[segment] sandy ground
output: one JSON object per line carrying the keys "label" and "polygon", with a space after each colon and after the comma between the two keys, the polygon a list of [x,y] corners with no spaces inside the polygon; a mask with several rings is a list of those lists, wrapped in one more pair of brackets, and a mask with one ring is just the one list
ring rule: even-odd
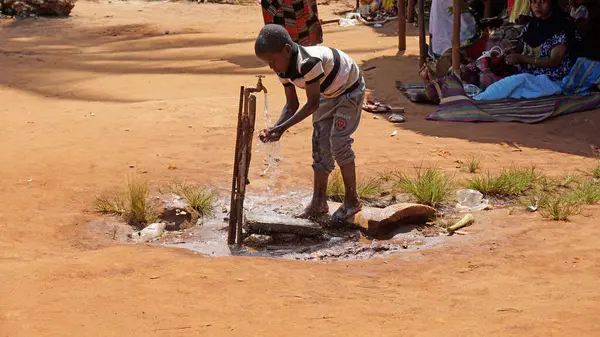
{"label": "sandy ground", "polygon": [[[432,250],[403,254],[384,260],[320,264],[256,258],[208,258],[180,250],[99,242],[88,229],[94,195],[122,186],[133,172],[142,172],[153,185],[177,179],[209,184],[225,189],[229,186],[239,86],[255,83],[254,75],[265,74],[273,114],[284,102],[278,81],[253,55],[253,40],[262,23],[259,6],[120,2],[78,2],[71,19],[57,20],[4,21],[0,33],[0,163],[0,336],[451,336],[597,336],[600,332],[600,289],[599,208],[587,208],[570,223],[544,222],[538,214],[510,214],[504,209],[477,216],[480,220],[471,230],[480,233]],[[396,55],[393,24],[378,32],[366,27],[326,26],[325,44],[343,49],[364,66],[377,66],[367,73],[368,87],[376,98],[406,107],[408,122],[399,127],[365,114],[356,137],[359,173],[366,175],[382,170],[408,171],[421,162],[440,166],[462,177],[455,161],[473,154],[482,155],[484,169],[497,170],[503,166],[533,164],[552,176],[590,167],[589,144],[598,141],[599,114],[595,111],[563,117],[539,125],[435,123],[423,120],[432,107],[411,105],[395,90],[394,81],[416,79],[417,30],[410,28],[406,55]],[[305,122],[285,136],[278,185],[281,192],[310,187],[310,122]],[[250,172],[254,191],[262,190],[261,159],[255,159]],[[322,18],[326,19],[343,6],[321,6]],[[501,146],[500,142],[519,142],[522,152]]]}

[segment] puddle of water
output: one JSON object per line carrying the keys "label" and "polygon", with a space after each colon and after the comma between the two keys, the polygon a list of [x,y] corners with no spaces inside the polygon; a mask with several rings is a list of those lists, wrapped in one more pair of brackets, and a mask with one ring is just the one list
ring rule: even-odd
{"label": "puddle of water", "polygon": [[[356,260],[383,257],[396,253],[432,247],[442,242],[443,238],[439,236],[434,236],[420,231],[418,226],[414,226],[404,232],[399,233],[390,240],[367,240],[357,228],[345,227],[319,229],[317,235],[312,228],[306,235],[299,234],[281,233],[270,232],[268,236],[263,236],[254,228],[248,226],[245,230],[245,234],[254,234],[262,238],[269,238],[269,243],[259,248],[242,247],[239,251],[236,247],[229,247],[226,242],[227,228],[227,213],[217,213],[214,218],[206,220],[203,224],[183,232],[175,232],[167,233],[153,243],[172,247],[183,248],[211,256],[253,256],[315,261]],[[310,197],[310,193],[301,193],[293,192],[282,195],[248,195],[245,202],[247,218],[257,217],[262,219],[272,217],[290,219],[292,215],[301,211],[303,203],[307,202]],[[289,227],[299,224],[288,220],[283,226],[286,231]],[[220,209],[227,204],[223,199],[216,209]]]}

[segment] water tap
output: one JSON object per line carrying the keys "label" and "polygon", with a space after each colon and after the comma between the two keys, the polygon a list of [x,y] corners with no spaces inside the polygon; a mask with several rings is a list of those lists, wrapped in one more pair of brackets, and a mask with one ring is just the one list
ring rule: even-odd
{"label": "water tap", "polygon": [[265,95],[267,92],[266,86],[265,88],[262,83],[262,78],[266,77],[263,75],[257,75],[256,77],[258,78],[257,87],[256,87],[258,91],[264,91]]}
{"label": "water tap", "polygon": [[267,92],[266,86],[265,88],[262,83],[262,78],[266,77],[262,75],[258,75],[256,76],[258,79],[257,86],[255,87],[247,87],[245,90],[248,92],[257,92],[264,91],[265,95]]}

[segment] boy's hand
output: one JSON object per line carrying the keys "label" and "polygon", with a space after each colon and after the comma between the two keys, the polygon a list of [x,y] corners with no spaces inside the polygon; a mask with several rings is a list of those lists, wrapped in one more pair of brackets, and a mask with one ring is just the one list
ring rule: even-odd
{"label": "boy's hand", "polygon": [[277,127],[273,127],[275,128],[264,129],[264,130],[260,132],[259,137],[260,141],[264,143],[270,142],[274,142],[279,141],[283,133],[284,132]]}

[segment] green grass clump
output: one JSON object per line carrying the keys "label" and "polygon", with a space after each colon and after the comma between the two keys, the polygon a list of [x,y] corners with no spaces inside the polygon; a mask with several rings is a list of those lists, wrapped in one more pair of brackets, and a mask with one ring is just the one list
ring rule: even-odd
{"label": "green grass clump", "polygon": [[120,193],[107,194],[96,197],[94,204],[94,208],[98,213],[119,215],[124,217],[128,224],[138,229],[143,228],[146,224],[154,222],[158,219],[149,200],[149,190],[147,181],[136,177],[131,177],[128,182],[127,191],[123,197]]}
{"label": "green grass clump", "polygon": [[[372,199],[380,196],[383,191],[382,183],[382,179],[378,177],[372,177],[364,179],[359,179],[357,182],[357,193],[359,197],[364,200]],[[327,189],[327,194],[330,199],[337,202],[343,202],[345,193],[345,187],[342,176],[340,171],[334,171],[329,177]]]}
{"label": "green grass clump", "polygon": [[124,199],[121,195],[117,193],[111,194],[104,194],[97,197],[94,202],[94,209],[99,213],[104,214],[123,215],[126,211],[126,207]]}
{"label": "green grass clump", "polygon": [[551,193],[541,196],[539,199],[539,212],[543,217],[557,221],[568,221],[570,216],[579,213],[579,205],[569,196],[565,194],[555,193]]}
{"label": "green grass clump", "polygon": [[478,157],[472,156],[467,159],[467,171],[472,174],[478,173],[476,172],[480,170],[480,165],[481,161]]}
{"label": "green grass clump", "polygon": [[591,176],[595,179],[600,179],[600,160],[598,160],[597,159],[596,164],[591,170]]}
{"label": "green grass clump", "polygon": [[476,177],[472,178],[467,181],[467,186],[484,194],[489,195],[505,197],[510,197],[519,195],[532,188],[540,176],[534,166],[532,168],[512,168],[503,170],[497,175],[492,175],[489,171],[484,175],[480,175]]}
{"label": "green grass clump", "polygon": [[174,182],[164,187],[158,189],[161,194],[174,194],[183,197],[188,204],[202,216],[207,216],[212,214],[217,196],[217,193],[211,189],[186,183],[185,182],[181,183]]}
{"label": "green grass clump", "polygon": [[191,207],[195,210],[202,216],[206,216],[212,214],[216,197],[216,193],[212,190],[199,187],[189,186],[182,190],[183,197],[185,198]]}
{"label": "green grass clump", "polygon": [[600,202],[600,185],[594,182],[590,181],[585,181],[585,182],[578,184],[573,191],[571,195],[571,200],[576,203],[587,204],[591,205]]}
{"label": "green grass clump", "polygon": [[330,199],[338,202],[342,202],[345,194],[345,186],[343,182],[343,179],[339,171],[334,171],[330,176],[328,181],[327,190],[327,195]]}
{"label": "green grass clump", "polygon": [[410,195],[419,203],[435,207],[445,202],[449,199],[454,184],[452,178],[439,169],[432,167],[426,168],[416,167],[414,176],[410,176],[403,174],[398,174],[398,179],[394,187]]}
{"label": "green grass clump", "polygon": [[126,220],[130,225],[141,229],[146,224],[152,222],[158,218],[155,215],[149,202],[149,190],[147,181],[138,177],[133,177],[129,179],[128,186],[128,192],[127,209],[124,215],[125,215]]}

